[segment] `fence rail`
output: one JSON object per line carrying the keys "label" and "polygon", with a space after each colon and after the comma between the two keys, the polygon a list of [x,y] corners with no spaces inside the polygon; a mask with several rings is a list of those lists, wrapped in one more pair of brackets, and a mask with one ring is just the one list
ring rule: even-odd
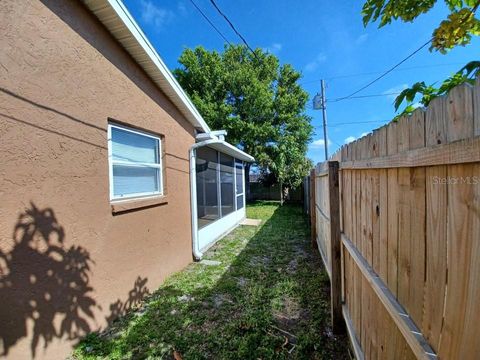
{"label": "fence rail", "polygon": [[312,172],[311,204],[312,234],[330,276],[332,293],[332,324],[335,332],[340,332],[345,322],[357,358],[405,359],[474,359],[480,356],[480,224],[480,79],[475,86],[463,85],[456,87],[445,97],[435,99],[427,109],[417,109],[411,116],[403,117],[344,147],[327,162],[318,164]]}

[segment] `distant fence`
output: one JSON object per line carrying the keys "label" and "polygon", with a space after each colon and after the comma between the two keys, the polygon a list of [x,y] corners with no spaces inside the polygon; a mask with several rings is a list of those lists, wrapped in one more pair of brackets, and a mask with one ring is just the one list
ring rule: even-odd
{"label": "distant fence", "polygon": [[[250,201],[259,200],[271,200],[280,201],[281,199],[280,187],[278,184],[272,185],[265,185],[260,182],[250,182],[250,188],[249,199]],[[292,202],[303,203],[303,187],[302,185],[297,188],[293,190],[289,190],[287,196],[284,200],[288,202]]]}
{"label": "distant fence", "polygon": [[331,279],[332,290],[332,318],[334,331],[339,332],[346,325],[357,358],[362,359],[480,359],[480,82],[477,78],[476,86],[462,85],[455,88],[445,97],[435,99],[426,110],[418,108],[410,117],[403,117],[342,148],[329,162],[318,164],[311,175],[315,183],[310,192],[313,241],[320,251]]}

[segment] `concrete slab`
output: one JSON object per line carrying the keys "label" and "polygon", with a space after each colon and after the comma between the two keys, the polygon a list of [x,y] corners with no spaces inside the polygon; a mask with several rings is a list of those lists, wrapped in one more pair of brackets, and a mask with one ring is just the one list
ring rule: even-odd
{"label": "concrete slab", "polygon": [[210,260],[205,259],[203,260],[202,260],[198,263],[208,266],[217,266],[221,264],[221,262],[220,261]]}
{"label": "concrete slab", "polygon": [[241,225],[254,226],[260,226],[262,222],[262,220],[258,219],[249,219],[247,218],[241,222]]}

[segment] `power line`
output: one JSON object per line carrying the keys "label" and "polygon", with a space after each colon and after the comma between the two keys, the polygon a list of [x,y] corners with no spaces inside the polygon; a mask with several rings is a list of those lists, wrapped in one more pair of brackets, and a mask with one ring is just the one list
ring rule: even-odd
{"label": "power line", "polygon": [[[366,121],[362,122],[348,122],[344,123],[330,124],[326,126],[332,127],[336,127],[348,125],[365,124],[370,124],[379,123],[377,124],[388,122],[386,121]],[[392,120],[387,120],[390,121]]]}
{"label": "power line", "polygon": [[210,1],[220,15],[226,20],[229,25],[247,47],[258,60],[258,58],[256,54],[250,46],[246,40],[235,27],[231,21],[229,19],[222,11],[218,6],[215,1],[216,0],[210,0]]}
{"label": "power line", "polygon": [[[437,64],[421,65],[408,67],[397,69],[391,72],[407,71],[411,70],[429,68],[449,66],[458,65],[462,65],[465,63],[459,62],[455,62],[451,63]],[[358,77],[363,76],[381,74],[386,70],[382,71],[376,71],[370,72],[358,73],[343,75],[339,75],[325,78],[325,80],[332,80],[346,78]],[[318,82],[322,79],[317,79],[313,80],[310,80],[299,83],[303,85],[305,84],[314,83]]]}
{"label": "power line", "polygon": [[197,5],[193,0],[189,0],[192,4],[199,12],[204,18],[219,35],[230,45],[232,45],[230,42],[223,34],[212,22],[206,15]]}
{"label": "power line", "polygon": [[[391,96],[398,95],[401,93],[399,92],[395,92],[393,93],[375,94],[366,95],[358,96],[353,96],[348,98],[349,100],[352,99],[359,99],[376,97]],[[337,102],[342,100],[346,100],[348,99],[336,98],[335,99],[327,100],[329,102]]]}
{"label": "power line", "polygon": [[[339,123],[329,124],[326,126],[330,127],[335,127],[347,125],[363,124],[374,123],[383,123],[391,121],[392,120],[386,120],[382,121],[366,121],[348,122]],[[316,128],[321,128],[324,126],[313,126]]]}
{"label": "power line", "polygon": [[337,99],[337,101],[345,100],[355,95],[369,87],[387,75],[393,71],[412,57],[432,42],[433,39],[430,39],[410,54],[395,65],[384,72],[382,74],[359,89],[350,94],[350,95],[342,97]]}
{"label": "power line", "polygon": [[[393,93],[373,94],[359,96],[355,96],[348,98],[348,100],[353,99],[358,99],[371,98],[378,97],[393,96],[398,95],[401,93],[399,92],[393,92]],[[342,99],[340,98],[335,98],[333,99],[327,99],[326,101],[330,103],[339,101]],[[311,104],[307,103],[306,106],[307,109],[313,109],[313,107]]]}
{"label": "power line", "polygon": [[[369,87],[393,71],[412,57],[428,45],[435,39],[432,37],[426,42],[406,57],[389,69],[384,72],[379,76],[362,87],[349,95],[341,98],[338,98],[337,101],[345,100],[351,98],[355,95]],[[474,14],[480,5],[480,0],[478,0],[474,6],[471,10],[471,13]]]}

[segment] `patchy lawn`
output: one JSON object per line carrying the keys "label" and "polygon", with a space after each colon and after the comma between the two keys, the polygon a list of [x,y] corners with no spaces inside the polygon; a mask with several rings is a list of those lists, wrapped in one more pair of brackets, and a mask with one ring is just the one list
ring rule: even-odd
{"label": "patchy lawn", "polygon": [[185,359],[348,359],[348,344],[346,338],[332,336],[329,324],[329,282],[318,255],[312,251],[309,235],[309,227],[300,207],[288,205],[281,207],[271,202],[259,202],[247,208],[248,217],[263,219],[263,224],[259,227],[241,226],[219,242],[205,254],[204,258],[221,262],[220,265],[191,264],[184,270],[172,276],[155,293],[148,297],[140,308],[115,322],[105,333],[90,335],[77,346],[73,356],[78,359],[142,359],[146,358]]}

